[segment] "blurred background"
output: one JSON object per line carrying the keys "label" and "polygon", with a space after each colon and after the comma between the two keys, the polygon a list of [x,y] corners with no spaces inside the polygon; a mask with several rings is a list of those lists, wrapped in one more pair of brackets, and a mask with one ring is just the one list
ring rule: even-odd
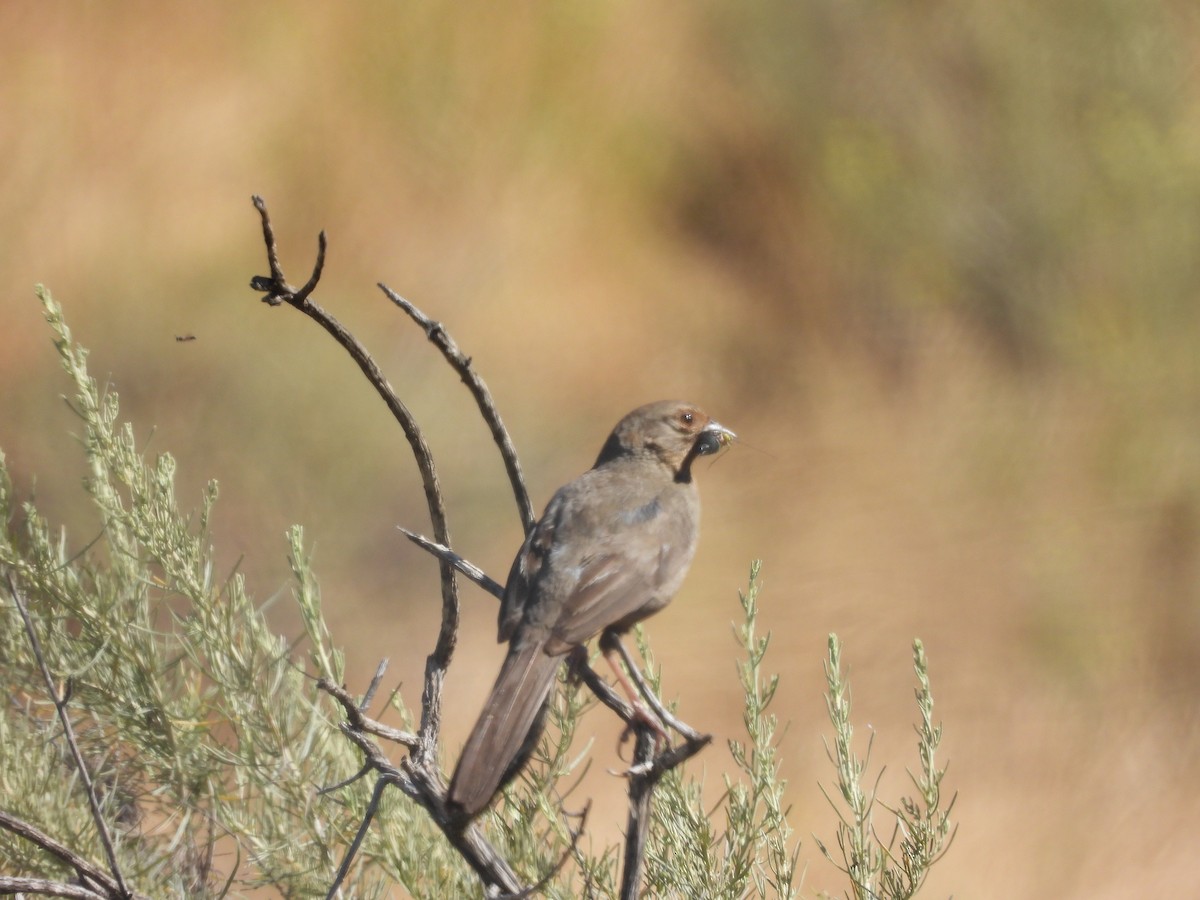
{"label": "blurred background", "polygon": [[[723,739],[741,728],[732,622],[751,559],[764,558],[763,624],[772,631],[784,760],[810,893],[843,885],[810,836],[832,837],[821,662],[830,630],[844,639],[861,737],[873,728],[881,797],[894,803],[916,763],[910,639],[926,641],[961,831],[926,894],[957,897],[1102,898],[1164,895],[1198,880],[1200,653],[1200,10],[1189,0],[882,2],[815,0],[747,4],[223,3],[5,3],[0,9],[0,442],[19,488],[83,546],[98,524],[81,501],[82,455],[34,285],[46,283],[148,452],[177,456],[182,504],[195,507],[209,477],[221,483],[214,538],[227,569],[238,564],[282,631],[293,634],[284,528],[305,524],[334,636],[363,685],[383,655],[412,705],[437,623],[436,567],[394,529],[429,530],[416,471],[399,429],[343,351],[298,312],[263,306],[246,282],[267,269],[251,193],[267,198],[290,280],[306,279],[320,228],[330,235],[328,266],[317,299],[365,342],[422,423],[439,463],[457,549],[502,578],[521,536],[502,466],[467,394],[427,341],[373,286],[382,280],[446,325],[489,383],[521,454],[536,506],[591,462],[611,424],[640,402],[678,395],[700,403],[744,440],[701,471],[706,533],[684,593],[647,628],[683,717]],[[464,633],[449,685],[451,759],[499,665],[493,600],[464,584]],[[694,766],[716,790],[731,761],[721,739]],[[588,724],[607,753],[618,728],[600,712]],[[615,835],[619,803],[592,818]]]}

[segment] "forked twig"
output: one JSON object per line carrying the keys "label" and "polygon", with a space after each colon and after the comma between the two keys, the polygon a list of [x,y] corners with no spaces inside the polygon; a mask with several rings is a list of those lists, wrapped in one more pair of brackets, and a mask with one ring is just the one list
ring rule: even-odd
{"label": "forked twig", "polygon": [[401,734],[368,718],[350,693],[322,678],[317,687],[336,699],[342,707],[348,719],[339,726],[345,736],[360,749],[364,757],[364,767],[353,777],[326,790],[333,790],[357,780],[372,770],[378,774],[373,796],[354,841],[344,856],[330,894],[332,896],[348,871],[377,809],[379,796],[389,783],[424,807],[462,857],[479,875],[484,884],[505,893],[515,893],[521,890],[521,881],[475,826],[457,827],[445,804],[446,787],[435,766],[425,763],[413,756],[403,760],[400,767],[395,766],[368,735],[372,734],[391,739],[384,731]]}
{"label": "forked twig", "polygon": [[411,750],[415,750],[420,746],[421,738],[413,733],[393,728],[365,715],[365,708],[343,688],[323,677],[317,680],[317,688],[327,693],[339,702],[345,712],[347,723],[357,730],[403,745]]}
{"label": "forked twig", "polygon": [[[316,321],[348,352],[387,405],[404,432],[417,462],[436,541],[447,546],[451,544],[443,496],[430,449],[413,415],[399,398],[374,360],[359,341],[331,315],[312,301],[310,296],[319,280],[323,267],[326,243],[324,232],[320,234],[318,259],[311,276],[303,288],[296,290],[286,280],[278,259],[278,251],[265,201],[257,195],[251,198],[260,215],[271,275],[251,278],[251,288],[265,294],[263,301],[275,307],[285,302]],[[421,710],[420,745],[415,752],[423,758],[435,759],[441,712],[441,686],[456,644],[459,616],[459,603],[453,566],[443,561],[440,565],[442,592],[442,619],[434,651],[427,659]]]}
{"label": "forked twig", "polygon": [[711,736],[701,734],[682,721],[667,709],[646,682],[643,675],[625,646],[618,636],[612,635],[605,638],[603,646],[614,648],[620,656],[631,679],[637,687],[639,692],[662,722],[675,730],[688,742],[702,741],[706,743],[711,740]]}

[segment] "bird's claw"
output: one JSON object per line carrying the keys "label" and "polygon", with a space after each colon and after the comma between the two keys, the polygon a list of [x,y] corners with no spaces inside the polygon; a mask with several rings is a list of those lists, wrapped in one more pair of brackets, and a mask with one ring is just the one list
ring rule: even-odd
{"label": "bird's claw", "polygon": [[668,748],[670,744],[670,737],[663,724],[651,711],[641,704],[634,705],[632,714],[627,721],[618,742],[618,755],[629,739],[635,735],[639,727],[644,727],[651,732],[654,744],[653,753],[658,752],[660,742]]}

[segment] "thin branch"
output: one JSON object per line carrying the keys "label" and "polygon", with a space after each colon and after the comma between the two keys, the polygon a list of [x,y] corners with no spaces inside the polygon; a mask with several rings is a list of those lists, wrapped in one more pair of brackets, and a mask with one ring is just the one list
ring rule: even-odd
{"label": "thin branch", "polygon": [[118,896],[128,897],[132,895],[123,878],[107,823],[104,818],[91,776],[80,752],[71,719],[67,712],[67,700],[65,694],[60,694],[44,657],[42,649],[22,594],[11,571],[6,571],[6,578],[10,593],[22,617],[29,642],[42,674],[48,692],[55,706],[67,743],[80,775],[87,797],[92,817],[105,853]]}
{"label": "thin branch", "polygon": [[85,887],[42,879],[4,876],[0,874],[0,894],[9,895],[36,894],[72,898],[80,900],[105,900],[106,895],[91,890]]}
{"label": "thin branch", "polygon": [[372,718],[365,715],[359,702],[343,688],[321,677],[317,682],[318,689],[327,693],[339,702],[345,712],[348,724],[357,731],[375,735],[389,741],[401,744],[413,751],[420,746],[421,738],[417,735],[385,725]]}
{"label": "thin branch", "polygon": [[358,772],[332,785],[318,789],[316,793],[321,796],[338,791],[360,780],[373,771],[373,767],[370,761],[365,761],[363,765]]}
{"label": "thin branch", "polygon": [[377,781],[369,803],[354,839],[345,854],[326,896],[326,900],[333,900],[350,869],[354,857],[357,853],[366,835],[370,824],[379,808],[383,792],[390,781],[385,777],[381,777]]}
{"label": "thin branch", "polygon": [[113,877],[57,840],[35,826],[0,809],[0,827],[27,840],[46,852],[58,858],[74,869],[81,879],[87,879],[101,885],[109,892],[115,895],[119,895],[120,887]]}
{"label": "thin branch", "polygon": [[442,560],[451,564],[454,568],[480,587],[498,599],[503,599],[504,587],[486,574],[482,569],[460,556],[448,547],[401,527],[396,526],[413,543]]}
{"label": "thin branch", "polygon": [[[700,734],[671,715],[663,719],[684,737],[684,742],[676,747],[669,747],[656,754],[656,731],[639,717],[635,709],[588,664],[586,651],[570,654],[568,663],[572,677],[582,680],[602,702],[616,713],[635,734],[635,749],[632,764],[625,774],[629,781],[628,794],[629,802],[620,897],[624,900],[637,897],[640,889],[646,841],[651,820],[650,807],[654,788],[665,774],[698,753],[712,741],[711,735]],[[649,698],[651,693],[638,672],[636,679],[640,690]],[[630,659],[626,658],[631,674],[638,671]],[[655,712],[663,709],[655,697]]]}
{"label": "thin branch", "polygon": [[485,382],[471,366],[472,359],[462,354],[453,339],[440,322],[431,319],[406,299],[380,282],[379,288],[416,323],[423,328],[428,339],[434,343],[473,395],[482,416],[489,427],[503,459],[516,502],[524,533],[528,534],[535,523],[535,516],[515,448]]}
{"label": "thin branch", "polygon": [[[654,734],[653,729],[641,720],[633,706],[617,691],[612,688],[588,663],[586,651],[580,648],[580,652],[569,655],[567,661],[571,677],[581,680],[602,703],[614,712],[637,733],[644,729]],[[644,771],[656,771],[655,781],[672,768],[694,755],[710,743],[713,737],[698,732],[671,715],[670,725],[684,737],[684,743],[674,748],[666,748],[651,760],[651,768]],[[642,770],[636,761],[629,774],[640,774]]]}
{"label": "thin branch", "polygon": [[591,805],[590,800],[579,815],[580,820],[578,828],[571,831],[571,839],[570,843],[554,866],[535,884],[515,894],[502,894],[494,900],[523,900],[541,892],[562,869],[567,861],[575,854],[580,839],[584,832]]}
{"label": "thin branch", "polygon": [[[341,723],[340,730],[364,754],[364,769],[377,771],[381,783],[392,784],[427,810],[431,818],[463,858],[479,875],[483,883],[505,893],[516,893],[522,889],[521,881],[495,849],[490,845],[476,826],[471,825],[464,829],[458,826],[446,807],[447,788],[434,764],[421,761],[414,756],[403,760],[400,767],[394,766],[377,744],[367,736],[377,728],[383,731],[394,731],[362,715],[353,697],[343,689],[321,679],[317,686],[335,697],[346,712],[348,721]],[[360,770],[348,783],[358,780],[365,773]],[[365,830],[369,820],[359,827]],[[376,791],[382,790],[377,782]]]}
{"label": "thin branch", "polygon": [[[323,231],[320,237],[318,258],[308,282],[298,291],[287,282],[278,260],[278,249],[265,202],[257,195],[251,198],[260,215],[271,275],[253,277],[251,288],[265,294],[264,301],[273,307],[285,302],[316,321],[347,351],[382,398],[403,430],[412,450],[420,473],[435,539],[444,546],[451,545],[444,500],[430,449],[413,415],[399,398],[368,351],[331,315],[309,299],[318,282],[323,267],[326,243]],[[435,759],[441,713],[442,683],[456,644],[459,618],[459,602],[453,566],[444,561],[440,563],[442,592],[442,619],[434,650],[427,659],[422,699],[421,744],[415,751],[421,758]]]}
{"label": "thin branch", "polygon": [[581,646],[567,655],[567,663],[570,677],[585,684],[599,700],[626,723],[636,720],[636,713],[633,707],[590,666],[586,648]]}
{"label": "thin branch", "polygon": [[381,660],[364,696],[358,707],[361,713],[365,713],[369,708],[386,672],[389,661],[386,657]]}

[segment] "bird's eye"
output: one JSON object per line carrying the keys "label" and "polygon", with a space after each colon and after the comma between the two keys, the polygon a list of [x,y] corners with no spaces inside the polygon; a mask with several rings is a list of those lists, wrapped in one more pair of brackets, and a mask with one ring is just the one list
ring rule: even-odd
{"label": "bird's eye", "polygon": [[691,425],[693,422],[694,416],[692,412],[682,412],[679,417],[681,422],[686,425]]}

